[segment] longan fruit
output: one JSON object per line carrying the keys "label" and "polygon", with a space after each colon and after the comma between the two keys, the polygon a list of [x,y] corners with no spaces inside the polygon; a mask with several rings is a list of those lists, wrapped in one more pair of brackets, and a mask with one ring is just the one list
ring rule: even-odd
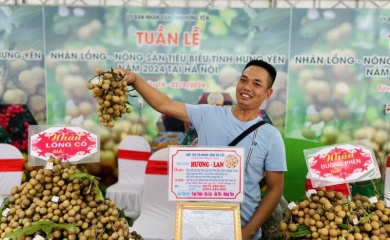
{"label": "longan fruit", "polygon": [[363,226],[365,231],[371,231],[372,229],[372,228],[371,224],[367,222],[368,223],[363,224],[365,225]]}
{"label": "longan fruit", "polygon": [[336,216],[334,220],[335,222],[339,223],[343,223],[343,218],[342,218],[338,216]]}
{"label": "longan fruit", "polygon": [[113,234],[111,236],[112,239],[117,239],[118,238],[118,234],[115,232],[113,232]]}
{"label": "longan fruit", "polygon": [[389,217],[390,216],[386,215],[383,214],[381,218],[381,220],[384,224],[385,223],[389,222]]}
{"label": "longan fruit", "polygon": [[381,232],[380,233],[380,229],[373,229],[371,232],[371,236],[379,236]]}
{"label": "longan fruit", "polygon": [[334,205],[334,210],[336,213],[342,210],[342,206],[338,205],[336,205],[335,207]]}
{"label": "longan fruit", "polygon": [[328,202],[329,203],[324,204],[325,209],[328,210],[330,210],[334,207],[333,206],[332,204]]}
{"label": "longan fruit", "polygon": [[382,201],[378,201],[375,205],[377,210],[382,211],[384,211],[386,207],[385,203]]}
{"label": "longan fruit", "polygon": [[318,213],[316,213],[311,217],[316,221],[320,221],[321,217]]}
{"label": "longan fruit", "polygon": [[326,212],[326,218],[331,221],[333,221],[335,218],[335,214],[332,212]]}
{"label": "longan fruit", "polygon": [[329,223],[329,229],[334,228],[338,228],[338,224],[337,226],[336,221],[333,221]]}
{"label": "longan fruit", "polygon": [[312,209],[317,209],[318,207],[318,205],[316,203],[312,202],[309,204],[309,208]]}
{"label": "longan fruit", "polygon": [[316,226],[318,228],[323,228],[324,227],[324,223],[321,221],[316,221],[315,227]]}
{"label": "longan fruit", "polygon": [[375,229],[379,229],[380,226],[378,222],[376,221],[372,221],[371,224],[372,229],[377,230]]}
{"label": "longan fruit", "polygon": [[300,209],[303,209],[307,207],[307,203],[304,201],[303,201],[298,204],[298,205]]}
{"label": "longan fruit", "polygon": [[331,199],[335,198],[335,192],[331,191],[327,191],[326,193],[326,197],[329,199]]}
{"label": "longan fruit", "polygon": [[95,216],[96,215],[92,212],[88,212],[86,217],[89,219],[93,219]]}
{"label": "longan fruit", "polygon": [[343,206],[345,203],[343,199],[337,199],[336,202],[338,205]]}
{"label": "longan fruit", "polygon": [[338,235],[338,234],[337,230],[332,228],[332,229],[329,230],[329,236],[333,237],[337,237]]}
{"label": "longan fruit", "polygon": [[351,201],[349,203],[348,201],[349,207],[353,210],[357,209],[356,208],[356,206],[355,202]]}
{"label": "longan fruit", "polygon": [[344,210],[340,210],[337,214],[338,214],[338,217],[343,218],[346,216],[346,212]]}
{"label": "longan fruit", "polygon": [[378,215],[374,215],[369,219],[372,221],[379,221],[379,216]]}
{"label": "longan fruit", "polygon": [[339,199],[343,199],[344,198],[344,194],[340,192],[336,192],[335,195],[336,193],[336,198]]}
{"label": "longan fruit", "polygon": [[322,228],[318,230],[318,233],[322,235],[327,236],[329,235],[329,230],[326,228]]}

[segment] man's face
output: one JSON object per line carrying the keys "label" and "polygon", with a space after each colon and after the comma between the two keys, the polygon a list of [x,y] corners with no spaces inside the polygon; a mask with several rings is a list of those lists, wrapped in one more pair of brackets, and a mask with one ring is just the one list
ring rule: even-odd
{"label": "man's face", "polygon": [[268,72],[264,69],[260,67],[252,65],[245,69],[242,74],[237,84],[236,90],[236,94],[237,102],[239,106],[247,109],[258,109],[264,100],[268,99],[272,93],[273,90],[270,88],[268,88],[269,84],[269,79],[268,81],[269,76]]}

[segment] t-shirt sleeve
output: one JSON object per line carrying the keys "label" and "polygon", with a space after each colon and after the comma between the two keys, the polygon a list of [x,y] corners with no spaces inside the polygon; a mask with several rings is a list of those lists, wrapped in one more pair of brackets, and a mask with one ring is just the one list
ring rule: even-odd
{"label": "t-shirt sleeve", "polygon": [[200,125],[203,121],[205,115],[210,111],[212,111],[212,106],[211,106],[207,104],[201,104],[197,105],[193,104],[186,104],[186,108],[187,114],[190,120],[192,125],[195,126],[195,127]]}

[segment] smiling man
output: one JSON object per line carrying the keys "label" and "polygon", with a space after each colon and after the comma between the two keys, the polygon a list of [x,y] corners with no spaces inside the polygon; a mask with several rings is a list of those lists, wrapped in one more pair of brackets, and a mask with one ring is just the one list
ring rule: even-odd
{"label": "smiling man", "polygon": [[[161,92],[147,84],[139,75],[118,67],[115,72],[125,75],[125,79],[144,99],[149,105],[157,111],[193,125],[198,135],[198,146],[226,146],[245,130],[262,119],[259,115],[259,109],[263,101],[269,99],[273,91],[272,87],[277,73],[273,66],[261,60],[252,60],[245,65],[236,87],[237,104],[231,108],[225,108],[220,106],[204,104],[198,105],[188,104],[170,99],[165,93]],[[236,145],[245,149],[244,170],[244,201],[241,205],[242,240],[254,240],[261,239],[261,228],[277,206],[282,196],[284,185],[284,173],[287,169],[284,143],[279,131],[270,124],[265,124],[249,134]],[[262,200],[259,184],[260,180],[265,177],[267,184],[267,191]]]}

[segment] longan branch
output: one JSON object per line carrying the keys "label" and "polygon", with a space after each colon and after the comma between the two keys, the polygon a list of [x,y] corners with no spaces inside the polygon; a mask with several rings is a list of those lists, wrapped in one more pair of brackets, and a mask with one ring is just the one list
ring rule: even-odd
{"label": "longan branch", "polygon": [[[87,88],[92,91],[92,95],[96,100],[99,106],[97,113],[100,122],[106,127],[114,127],[116,120],[120,118],[124,114],[132,112],[131,104],[128,100],[129,97],[137,97],[130,95],[130,91],[135,89],[129,89],[126,81],[124,80],[122,75],[115,73],[112,68],[111,71],[105,71],[99,67],[96,71],[97,75],[88,81]],[[98,83],[93,83],[94,79],[98,79]]]}

